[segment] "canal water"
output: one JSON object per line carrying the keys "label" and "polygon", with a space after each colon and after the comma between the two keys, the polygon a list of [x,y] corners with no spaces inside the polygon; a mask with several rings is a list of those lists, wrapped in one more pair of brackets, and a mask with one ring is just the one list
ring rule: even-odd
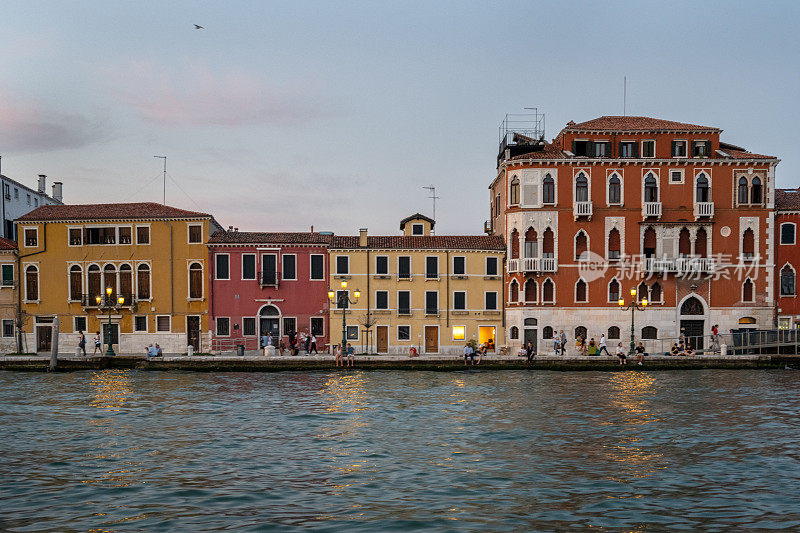
{"label": "canal water", "polygon": [[242,374],[111,370],[63,374],[0,373],[0,531],[114,531],[287,530],[311,527],[325,531],[442,530],[573,530],[603,528],[628,530],[800,528],[800,371],[564,372],[361,372]]}

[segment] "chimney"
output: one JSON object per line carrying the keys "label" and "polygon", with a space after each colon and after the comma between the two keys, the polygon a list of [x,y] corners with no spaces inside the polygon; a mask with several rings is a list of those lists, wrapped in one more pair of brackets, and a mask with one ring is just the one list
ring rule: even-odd
{"label": "chimney", "polygon": [[314,228],[313,223],[310,227],[310,232],[312,233],[314,232]]}
{"label": "chimney", "polygon": [[52,198],[58,202],[62,202],[63,198],[62,193],[63,186],[62,182],[54,182],[52,186]]}
{"label": "chimney", "polygon": [[41,194],[45,194],[45,189],[46,175],[40,174],[38,177],[38,192]]}
{"label": "chimney", "polygon": [[366,247],[367,245],[367,228],[361,228],[359,232],[359,247]]}
{"label": "chimney", "polygon": [[228,230],[230,232],[234,231],[233,230],[233,226],[231,225],[229,225]]}

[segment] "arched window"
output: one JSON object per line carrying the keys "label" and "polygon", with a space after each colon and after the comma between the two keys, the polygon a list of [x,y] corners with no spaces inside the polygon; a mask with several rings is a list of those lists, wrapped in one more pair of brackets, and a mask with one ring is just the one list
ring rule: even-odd
{"label": "arched window", "polygon": [[510,205],[519,205],[519,180],[516,175],[512,179],[510,187]]}
{"label": "arched window", "polygon": [[122,264],[119,268],[119,290],[120,296],[124,297],[126,302],[131,302],[134,296],[133,291],[133,272],[131,266],[127,264]]}
{"label": "arched window", "polygon": [[753,229],[749,228],[744,231],[742,238],[742,246],[741,253],[744,258],[753,258],[755,254],[755,242]]}
{"label": "arched window", "polygon": [[754,177],[751,184],[751,204],[762,204],[762,187],[760,178]]}
{"label": "arched window", "polygon": [[582,230],[577,233],[575,237],[574,247],[575,257],[575,261],[581,260],[586,255],[588,255],[588,241],[586,233]]}
{"label": "arched window", "polygon": [[549,326],[545,326],[542,331],[542,338],[546,340],[552,339],[554,334],[553,329],[553,328]]}
{"label": "arched window", "polygon": [[97,297],[103,293],[102,287],[101,272],[99,266],[92,264],[87,270],[87,279],[88,297],[90,303],[95,303]]}
{"label": "arched window", "polygon": [[587,332],[587,328],[583,326],[577,326],[575,329],[575,337],[576,341],[580,336],[581,339],[586,340]]}
{"label": "arched window", "polygon": [[510,332],[510,338],[515,340],[519,338],[519,330],[517,326],[512,326]]}
{"label": "arched window", "polygon": [[679,255],[684,256],[691,256],[691,242],[690,233],[687,228],[682,228],[679,234]]}
{"label": "arched window", "polygon": [[641,337],[643,339],[658,339],[658,331],[656,327],[651,326],[647,326],[642,328]]}
{"label": "arched window", "polygon": [[657,182],[655,176],[649,172],[645,180],[644,188],[645,202],[658,202],[658,189]]}
{"label": "arched window", "polygon": [[616,326],[612,326],[608,328],[608,335],[607,335],[609,340],[614,339],[619,339],[620,337],[620,328]]}
{"label": "arched window", "polygon": [[621,203],[621,183],[619,179],[615,173],[609,180],[608,201],[609,204],[617,204]]}
{"label": "arched window", "polygon": [[662,289],[659,283],[655,282],[650,288],[650,301],[655,302],[662,302]]}
{"label": "arched window", "polygon": [[795,296],[795,271],[787,264],[782,268],[780,276],[780,286],[781,296]]}
{"label": "arched window", "polygon": [[707,258],[707,234],[704,228],[699,228],[696,233],[695,240],[695,255],[703,258]]}
{"label": "arched window", "polygon": [[740,176],[738,183],[738,204],[747,204],[749,196],[748,191],[748,179],[744,176]]}
{"label": "arched window", "polygon": [[536,318],[527,318],[525,319],[524,320],[524,325],[526,326],[530,326],[534,327],[537,326],[538,322]]}
{"label": "arched window", "polygon": [[579,202],[583,202],[588,201],[588,180],[582,172],[578,174],[575,186],[575,201]]}
{"label": "arched window", "polygon": [[111,287],[111,293],[109,297],[111,301],[115,301],[117,297],[117,282],[116,269],[113,264],[106,264],[103,269],[103,293],[106,294],[107,288]]}
{"label": "arched window", "polygon": [[149,300],[151,292],[150,284],[151,280],[150,271],[150,267],[146,264],[140,264],[137,269],[137,299],[142,300]]}
{"label": "arched window", "polygon": [[618,260],[620,257],[621,243],[620,232],[616,228],[612,228],[609,233],[608,238],[608,260]]}
{"label": "arched window", "polygon": [[754,288],[753,283],[749,277],[744,282],[742,288],[742,302],[753,302],[754,298]]}
{"label": "arched window", "polygon": [[646,298],[650,302],[649,292],[649,288],[645,282],[646,281],[642,281],[637,289],[637,298],[640,302]]}
{"label": "arched window", "polygon": [[519,288],[518,284],[516,280],[512,280],[509,290],[510,302],[517,302],[519,299]]}
{"label": "arched window", "polygon": [[698,299],[694,297],[690,297],[681,305],[680,314],[683,315],[704,315],[704,310],[703,305]]}
{"label": "arched window", "polygon": [[543,235],[543,245],[542,256],[546,258],[554,258],[554,234],[552,230],[548,227],[545,231]]}
{"label": "arched window", "polygon": [[77,265],[70,266],[69,276],[70,286],[70,300],[75,301],[80,301],[82,298],[83,283],[82,276],[82,271],[81,267]]}
{"label": "arched window", "polygon": [[620,297],[620,285],[618,281],[614,278],[609,282],[608,289],[608,302],[617,302]]}
{"label": "arched window", "polygon": [[530,302],[535,302],[537,299],[537,287],[536,282],[532,279],[528,279],[525,283],[524,289],[525,295],[525,301]]}
{"label": "arched window", "polygon": [[588,299],[587,283],[583,279],[579,279],[576,283],[575,290],[575,302],[586,302]]}
{"label": "arched window", "polygon": [[543,286],[543,302],[549,303],[553,303],[555,300],[554,287],[554,282],[549,278],[544,281]]}
{"label": "arched window", "polygon": [[555,189],[554,180],[548,172],[545,177],[543,181],[543,204],[555,204]]}
{"label": "arched window", "polygon": [[26,287],[25,298],[28,301],[39,301],[39,275],[38,268],[32,264],[25,268],[25,289]]}
{"label": "arched window", "polygon": [[653,257],[656,253],[656,249],[657,239],[655,230],[651,227],[649,227],[644,231],[643,244],[643,254],[647,257]]}
{"label": "arched window", "polygon": [[533,258],[537,257],[538,237],[536,232],[533,228],[529,228],[525,234],[524,253],[526,258]]}
{"label": "arched window", "polygon": [[697,178],[696,185],[696,202],[709,202],[709,185],[708,180],[704,173],[700,173]]}
{"label": "arched window", "polygon": [[519,259],[519,233],[515,228],[512,232],[510,237],[511,245],[511,259]]}
{"label": "arched window", "polygon": [[203,272],[202,265],[197,262],[192,262],[189,267],[189,298],[196,299],[201,299],[203,296]]}

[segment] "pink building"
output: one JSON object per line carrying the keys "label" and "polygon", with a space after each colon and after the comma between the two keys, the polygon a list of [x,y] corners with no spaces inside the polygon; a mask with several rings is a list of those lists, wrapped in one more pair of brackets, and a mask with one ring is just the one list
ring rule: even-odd
{"label": "pink building", "polygon": [[272,333],[275,345],[280,338],[288,345],[288,336],[291,331],[316,335],[318,348],[321,352],[328,341],[328,299],[327,295],[328,261],[327,249],[332,235],[316,233],[275,233],[229,231],[215,232],[208,242],[211,285],[209,308],[213,350],[228,350],[242,343],[249,350],[258,349],[260,336]]}

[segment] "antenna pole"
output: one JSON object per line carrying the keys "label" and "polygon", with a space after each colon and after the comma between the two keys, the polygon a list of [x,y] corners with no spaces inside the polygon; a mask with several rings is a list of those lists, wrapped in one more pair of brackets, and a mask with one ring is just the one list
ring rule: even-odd
{"label": "antenna pole", "polygon": [[434,185],[430,185],[432,186],[425,186],[421,188],[431,191],[430,192],[430,196],[428,197],[432,199],[433,207],[433,216],[434,222],[436,219],[436,200],[440,198],[441,197],[436,196],[436,189]]}
{"label": "antenna pole", "polygon": [[627,84],[627,80],[625,75],[624,77],[623,100],[623,116],[626,116],[626,102]]}
{"label": "antenna pole", "polygon": [[163,205],[166,205],[166,173],[167,157],[165,156],[154,156],[154,158],[159,158],[163,159],[164,163],[163,168]]}

